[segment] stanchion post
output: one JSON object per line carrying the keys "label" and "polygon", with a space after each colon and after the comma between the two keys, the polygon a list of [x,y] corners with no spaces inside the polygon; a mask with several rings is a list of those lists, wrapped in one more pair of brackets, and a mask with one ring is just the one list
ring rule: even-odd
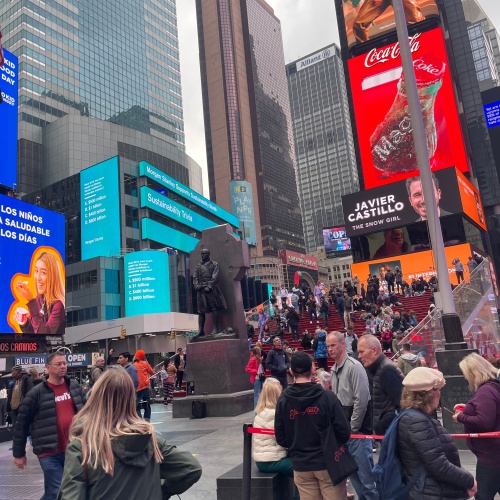
{"label": "stanchion post", "polygon": [[244,438],[243,449],[243,464],[242,487],[242,500],[250,500],[251,494],[251,462],[252,440],[252,435],[248,432],[248,428],[253,426],[250,424],[244,424],[243,427]]}

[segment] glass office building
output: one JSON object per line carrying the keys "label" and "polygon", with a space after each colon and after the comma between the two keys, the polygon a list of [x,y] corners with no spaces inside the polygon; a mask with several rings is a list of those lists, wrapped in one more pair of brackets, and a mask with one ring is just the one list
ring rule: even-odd
{"label": "glass office building", "polygon": [[304,230],[306,252],[312,252],[324,245],[322,229],[344,225],[341,197],[359,190],[357,167],[342,60],[339,47],[331,45],[291,63],[286,66],[298,168],[299,189]]}
{"label": "glass office building", "polygon": [[175,0],[110,0],[106,1],[48,0],[44,2],[32,2],[28,0],[0,0],[0,22],[2,26],[4,46],[19,57],[19,95],[18,192],[29,192],[40,187],[43,167],[43,127],[68,114],[108,121],[152,135],[184,151],[184,132]]}
{"label": "glass office building", "polygon": [[231,210],[230,182],[235,181],[248,182],[252,188],[256,235],[253,256],[276,256],[280,248],[304,252],[303,228],[297,187],[296,166],[289,98],[286,78],[281,26],[272,9],[264,0],[196,0],[202,85],[210,195],[212,200],[227,209]]}

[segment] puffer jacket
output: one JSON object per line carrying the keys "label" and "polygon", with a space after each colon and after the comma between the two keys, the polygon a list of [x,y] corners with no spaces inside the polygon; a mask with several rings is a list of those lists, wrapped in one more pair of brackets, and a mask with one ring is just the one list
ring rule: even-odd
{"label": "puffer jacket", "polygon": [[[278,461],[286,457],[287,453],[286,449],[277,444],[276,439],[274,435],[259,434],[255,434],[253,438],[253,457],[255,462],[273,462]],[[257,428],[270,429],[274,429],[275,413],[275,409],[266,408],[256,415],[253,426]]]}
{"label": "puffer jacket", "polygon": [[[22,401],[19,411],[18,419],[14,428],[13,447],[13,456],[20,459],[26,455],[25,449],[27,437],[30,432],[30,426],[33,445],[33,451],[35,455],[39,455],[43,453],[54,451],[58,449],[58,435],[56,405],[54,392],[47,383],[46,379],[29,391]],[[84,396],[82,388],[75,380],[65,377],[73,403],[77,412],[84,406]]]}
{"label": "puffer jacket", "polygon": [[412,498],[430,500],[452,499],[457,500],[468,499],[467,489],[473,488],[475,478],[468,472],[462,469],[458,451],[450,436],[437,420],[421,412],[411,412],[401,417],[398,427],[398,444],[397,451],[406,477],[411,477],[418,467],[423,466],[426,474],[422,496],[412,491]]}
{"label": "puffer jacket", "polygon": [[158,437],[158,444],[163,457],[163,462],[159,464],[154,460],[154,454],[150,435],[131,435],[121,436],[111,441],[115,464],[113,476],[106,474],[100,465],[95,469],[91,467],[83,468],[81,444],[79,439],[72,440],[66,450],[64,471],[58,500],[90,500],[128,498],[132,499],[165,500],[184,492],[200,479],[202,467],[190,452],[178,450],[175,446],[167,444],[162,438]]}

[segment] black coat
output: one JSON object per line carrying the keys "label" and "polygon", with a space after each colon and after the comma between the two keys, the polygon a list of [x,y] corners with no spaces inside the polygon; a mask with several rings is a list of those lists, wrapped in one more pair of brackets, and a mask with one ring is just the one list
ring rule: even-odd
{"label": "black coat", "polygon": [[[21,458],[25,456],[26,441],[31,429],[31,433],[33,444],[33,451],[36,456],[42,453],[58,450],[58,438],[56,404],[55,399],[54,392],[48,385],[45,378],[42,383],[33,388],[24,398],[19,409],[19,415],[14,429],[13,444],[13,456],[16,458]],[[73,403],[77,412],[84,406],[84,396],[82,388],[76,381],[65,377]]]}
{"label": "black coat", "polygon": [[[398,447],[397,451],[406,477],[410,477],[419,466],[423,466],[426,474],[422,498],[426,500],[451,499],[460,500],[469,498],[467,491],[474,485],[474,477],[468,472],[461,468],[459,453],[449,434],[438,421],[422,413],[411,412],[401,417],[398,427]],[[415,498],[419,497],[415,494]]]}

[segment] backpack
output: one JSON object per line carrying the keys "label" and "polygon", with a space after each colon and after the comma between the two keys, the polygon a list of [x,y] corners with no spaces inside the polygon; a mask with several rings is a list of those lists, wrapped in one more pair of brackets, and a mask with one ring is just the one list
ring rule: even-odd
{"label": "backpack", "polygon": [[419,467],[409,479],[406,483],[402,466],[397,454],[396,450],[398,438],[398,426],[400,418],[404,415],[410,412],[415,412],[418,410],[409,409],[400,413],[391,423],[382,441],[380,454],[378,462],[374,467],[372,472],[375,478],[376,485],[380,498],[386,500],[403,500],[407,498],[409,493],[416,484],[417,486],[417,491],[422,492],[426,475],[423,466]]}
{"label": "backpack", "polygon": [[196,401],[192,401],[192,414],[191,419],[201,419],[206,417],[206,405],[205,401],[194,400]]}

